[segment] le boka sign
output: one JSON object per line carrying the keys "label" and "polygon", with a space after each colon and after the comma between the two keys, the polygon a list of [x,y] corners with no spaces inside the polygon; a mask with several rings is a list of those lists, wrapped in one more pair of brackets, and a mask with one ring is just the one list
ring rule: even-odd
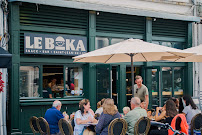
{"label": "le boka sign", "polygon": [[37,54],[56,55],[65,55],[74,56],[86,53],[87,51],[87,38],[85,37],[80,36],[64,35],[58,35],[40,34],[28,33],[24,33],[24,54]]}

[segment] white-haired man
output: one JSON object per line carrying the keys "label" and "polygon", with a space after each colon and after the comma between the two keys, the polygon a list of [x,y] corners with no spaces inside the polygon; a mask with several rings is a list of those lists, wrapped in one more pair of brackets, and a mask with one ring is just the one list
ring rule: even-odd
{"label": "white-haired man", "polygon": [[126,121],[128,125],[128,127],[127,134],[130,135],[134,135],[134,128],[135,124],[138,120],[140,118],[143,116],[147,117],[147,115],[146,110],[141,108],[140,105],[141,102],[139,98],[137,97],[133,97],[131,100],[131,111],[128,112],[124,118]]}
{"label": "white-haired man", "polygon": [[60,101],[56,100],[53,103],[52,108],[48,109],[46,112],[44,117],[47,121],[49,125],[50,129],[50,134],[53,135],[60,135],[59,130],[58,123],[61,118],[65,118],[67,121],[69,118],[69,116],[65,113],[61,114],[63,113],[60,112],[61,108],[62,105]]}

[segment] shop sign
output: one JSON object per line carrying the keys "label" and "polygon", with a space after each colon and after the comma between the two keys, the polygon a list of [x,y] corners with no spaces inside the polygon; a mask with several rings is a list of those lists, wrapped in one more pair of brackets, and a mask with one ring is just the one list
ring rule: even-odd
{"label": "shop sign", "polygon": [[55,55],[63,55],[74,56],[86,53],[87,51],[87,38],[82,36],[63,35],[51,34],[42,34],[28,33],[24,33],[24,54],[36,54]]}

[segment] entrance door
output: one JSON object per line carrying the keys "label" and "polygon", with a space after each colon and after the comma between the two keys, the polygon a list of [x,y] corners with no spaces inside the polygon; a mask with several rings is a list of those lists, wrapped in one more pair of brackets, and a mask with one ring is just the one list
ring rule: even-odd
{"label": "entrance door", "polygon": [[[130,101],[132,97],[132,84],[131,71],[131,67],[129,66],[127,67],[126,68],[126,95],[127,99],[126,97],[127,102],[126,100],[127,106],[130,106]],[[138,75],[142,76],[142,68],[140,67],[134,67],[134,78],[137,74]],[[135,79],[134,80],[135,82]]]}
{"label": "entrance door", "polygon": [[[173,97],[177,98],[182,96],[183,95],[184,83],[183,78],[184,69],[181,67],[154,67],[150,68],[146,68],[146,69],[150,76],[150,73],[152,77],[151,81],[149,81],[148,80],[147,85],[149,89],[150,96],[150,100],[149,100],[151,105],[149,106],[153,109],[154,109],[158,106],[163,106],[167,100]],[[148,78],[150,78],[149,75]]]}
{"label": "entrance door", "polygon": [[114,98],[114,104],[118,106],[118,93],[117,89],[118,81],[118,75],[117,66],[112,66],[111,71],[111,89],[112,93],[111,96],[113,100]]}
{"label": "entrance door", "polygon": [[151,98],[150,101],[152,109],[154,109],[158,106],[161,106],[161,99],[160,101],[161,97],[160,88],[161,88],[160,83],[160,72],[159,68],[155,67],[157,68],[152,68],[148,70],[151,70],[151,76],[152,74],[151,83],[151,91],[153,92],[150,92],[151,96],[149,97]]}
{"label": "entrance door", "polygon": [[111,98],[111,84],[110,80],[111,72],[110,74],[111,69],[109,64],[97,64],[96,77],[97,82],[96,86],[97,90],[97,102],[104,98]]}

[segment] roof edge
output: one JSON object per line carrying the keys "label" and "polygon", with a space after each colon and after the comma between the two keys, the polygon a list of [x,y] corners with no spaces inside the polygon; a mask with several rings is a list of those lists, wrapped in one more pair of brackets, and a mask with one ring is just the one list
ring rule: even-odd
{"label": "roof edge", "polygon": [[195,22],[199,22],[201,21],[200,17],[192,16],[181,15],[175,14],[158,12],[154,11],[148,11],[144,10],[127,8],[113,7],[106,5],[101,5],[89,3],[85,3],[73,1],[56,0],[58,1],[56,2],[53,0],[16,0],[7,0],[10,2],[24,2],[40,4],[47,5],[62,7],[74,8],[79,9],[91,10],[96,11],[100,11],[113,13],[117,13],[131,15],[143,16],[150,17],[168,19],[177,20]]}

